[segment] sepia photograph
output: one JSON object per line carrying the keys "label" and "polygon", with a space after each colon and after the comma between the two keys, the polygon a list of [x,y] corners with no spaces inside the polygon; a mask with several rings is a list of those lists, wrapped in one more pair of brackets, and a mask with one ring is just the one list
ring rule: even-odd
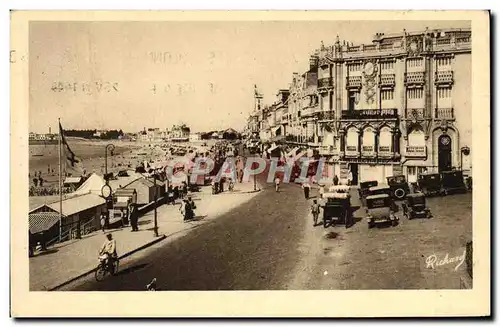
{"label": "sepia photograph", "polygon": [[[173,12],[11,12],[12,153],[11,190],[12,315],[25,316],[153,316],[305,316],[358,317],[490,315],[489,116],[489,13],[480,11],[442,12]],[[111,307],[97,305],[109,299],[118,301]],[[62,305],[47,309],[54,300]]]}

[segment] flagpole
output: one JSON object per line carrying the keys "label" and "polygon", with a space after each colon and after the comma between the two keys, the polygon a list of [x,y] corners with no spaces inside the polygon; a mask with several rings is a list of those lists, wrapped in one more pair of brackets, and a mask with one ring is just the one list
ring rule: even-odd
{"label": "flagpole", "polygon": [[59,165],[59,210],[60,214],[59,219],[59,240],[61,243],[62,239],[62,198],[63,200],[62,191],[62,170],[61,153],[61,149],[62,131],[60,123],[60,118],[58,118],[59,122],[59,132],[58,145]]}

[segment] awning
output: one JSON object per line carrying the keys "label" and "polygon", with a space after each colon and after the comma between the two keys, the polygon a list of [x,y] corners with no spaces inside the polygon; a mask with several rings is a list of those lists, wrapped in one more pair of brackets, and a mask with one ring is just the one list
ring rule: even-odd
{"label": "awning", "polygon": [[276,131],[280,129],[281,127],[282,126],[277,126],[275,127],[274,127],[271,129],[274,134],[276,135]]}

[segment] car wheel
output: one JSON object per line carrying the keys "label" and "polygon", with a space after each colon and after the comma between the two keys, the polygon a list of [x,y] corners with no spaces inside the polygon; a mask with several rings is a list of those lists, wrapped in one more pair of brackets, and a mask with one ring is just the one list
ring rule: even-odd
{"label": "car wheel", "polygon": [[394,227],[398,225],[398,221],[397,220],[393,220],[392,222],[392,226]]}
{"label": "car wheel", "polygon": [[403,188],[399,188],[394,191],[394,196],[398,199],[400,200],[404,198],[406,194],[406,192]]}

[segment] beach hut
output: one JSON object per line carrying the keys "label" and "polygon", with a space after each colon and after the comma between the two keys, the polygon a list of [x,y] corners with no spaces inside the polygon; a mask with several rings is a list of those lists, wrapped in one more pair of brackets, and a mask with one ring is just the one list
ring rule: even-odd
{"label": "beach hut", "polygon": [[[101,196],[91,193],[80,195],[76,195],[62,200],[62,234],[64,239],[71,239],[76,237],[78,228],[81,236],[100,228],[100,214],[106,212],[106,202]],[[42,205],[30,211],[29,214],[30,227],[31,233],[36,232],[38,233],[45,232],[45,241],[48,242],[59,237],[59,229],[60,203],[57,201],[52,203]]]}
{"label": "beach hut", "polygon": [[153,202],[155,193],[154,183],[144,178],[140,178],[123,187],[125,189],[134,189],[137,194],[137,203],[139,206],[147,204]]}
{"label": "beach hut", "polygon": [[91,193],[99,195],[101,195],[101,192],[102,188],[105,184],[105,182],[103,178],[98,175],[94,173],[78,188],[77,188],[75,192],[72,193],[75,195],[79,195]]}

